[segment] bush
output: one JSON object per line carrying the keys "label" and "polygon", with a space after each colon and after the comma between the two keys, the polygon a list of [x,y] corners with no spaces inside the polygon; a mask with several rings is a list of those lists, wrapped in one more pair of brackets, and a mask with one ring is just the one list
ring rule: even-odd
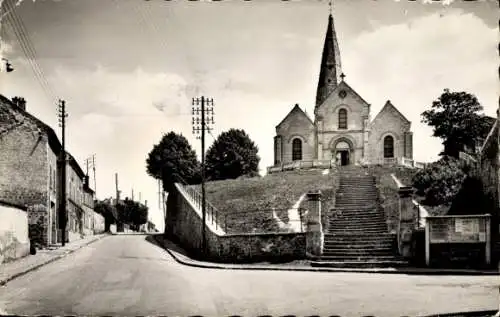
{"label": "bush", "polygon": [[466,175],[463,169],[463,164],[457,159],[449,157],[443,157],[442,159],[428,165],[414,176],[412,180],[417,195],[425,197],[424,202],[426,205],[435,206],[450,203],[459,191]]}

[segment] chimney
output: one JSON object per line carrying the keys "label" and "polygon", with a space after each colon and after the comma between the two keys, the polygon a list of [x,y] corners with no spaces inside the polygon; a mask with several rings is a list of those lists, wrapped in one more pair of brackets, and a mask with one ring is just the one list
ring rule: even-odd
{"label": "chimney", "polygon": [[24,111],[26,111],[26,101],[23,97],[19,97],[15,96],[17,97],[13,97],[11,101],[20,109]]}

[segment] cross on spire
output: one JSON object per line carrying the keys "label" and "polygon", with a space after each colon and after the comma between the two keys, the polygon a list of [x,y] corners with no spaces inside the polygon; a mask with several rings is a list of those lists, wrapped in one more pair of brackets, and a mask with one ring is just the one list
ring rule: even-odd
{"label": "cross on spire", "polygon": [[329,12],[331,16],[332,14],[332,0],[329,0]]}
{"label": "cross on spire", "polygon": [[347,76],[343,73],[341,73],[340,77],[343,82],[345,80],[343,79]]}

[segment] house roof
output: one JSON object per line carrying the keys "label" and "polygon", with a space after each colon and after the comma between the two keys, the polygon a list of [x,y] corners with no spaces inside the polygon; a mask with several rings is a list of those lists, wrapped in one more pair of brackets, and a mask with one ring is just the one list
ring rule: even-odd
{"label": "house roof", "polygon": [[[0,108],[8,111],[12,113],[17,113],[27,118],[33,122],[40,129],[48,136],[48,141],[49,145],[56,155],[59,155],[62,148],[62,146],[54,130],[49,126],[28,112],[20,108],[16,105],[9,99],[2,95],[0,95]],[[18,123],[13,121],[12,124],[8,125],[7,128],[13,127]]]}
{"label": "house roof", "polygon": [[[0,109],[5,110],[11,113],[13,118],[15,113],[19,114],[27,118],[32,122],[42,131],[47,135],[49,145],[55,154],[58,155],[62,152],[62,145],[59,140],[55,132],[52,128],[36,117],[28,112],[20,108],[16,105],[9,99],[2,95],[0,95]],[[70,166],[72,167],[80,178],[84,178],[85,174],[80,166],[73,156],[70,153],[66,152],[67,154]],[[10,127],[15,126],[18,122],[12,122],[12,124],[8,125],[7,129]]]}
{"label": "house roof", "polygon": [[375,121],[381,114],[390,109],[394,110],[397,115],[405,122],[409,124],[411,124],[411,121],[410,121],[393,105],[390,100],[387,100],[384,106],[378,113],[372,121],[372,122],[376,122]]}
{"label": "house roof", "polygon": [[69,164],[81,179],[83,179],[86,175],[76,160],[70,153],[66,152],[68,159]]}
{"label": "house roof", "polygon": [[314,123],[308,115],[300,108],[298,104],[295,104],[295,105],[292,109],[285,117],[276,127],[277,128],[278,128],[285,122],[294,114],[296,113],[303,116],[313,125],[314,125]]}

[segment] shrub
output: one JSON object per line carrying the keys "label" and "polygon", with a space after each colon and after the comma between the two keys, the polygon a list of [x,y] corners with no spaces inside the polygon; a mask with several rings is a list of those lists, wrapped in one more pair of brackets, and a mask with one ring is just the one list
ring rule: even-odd
{"label": "shrub", "polygon": [[450,203],[459,191],[466,175],[463,169],[463,165],[459,160],[449,157],[444,157],[441,159],[428,165],[414,176],[412,180],[413,186],[416,190],[416,194],[425,197],[424,202],[426,205],[435,206]]}

